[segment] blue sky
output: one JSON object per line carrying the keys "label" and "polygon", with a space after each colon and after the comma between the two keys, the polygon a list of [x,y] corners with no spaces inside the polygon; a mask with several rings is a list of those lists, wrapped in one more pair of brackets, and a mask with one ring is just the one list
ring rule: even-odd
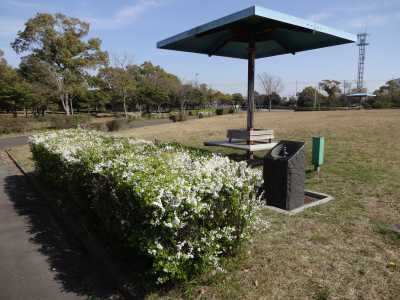
{"label": "blue sky", "polygon": [[[61,12],[67,15],[77,17],[91,24],[90,37],[99,37],[103,42],[103,49],[112,54],[120,55],[126,54],[133,58],[133,62],[139,64],[146,60],[150,60],[187,81],[197,79],[215,88],[229,92],[246,92],[247,65],[245,61],[227,58],[214,57],[210,58],[205,55],[194,54],[156,49],[156,42],[188,29],[253,5],[258,5],[314,21],[355,34],[366,30],[370,33],[367,54],[365,77],[367,86],[371,91],[391,78],[400,77],[400,61],[399,57],[400,43],[399,35],[400,27],[400,0],[354,0],[318,1],[314,0],[292,1],[202,0],[125,0],[104,1],[86,0],[39,1],[27,0],[0,0],[0,48],[5,52],[5,56],[9,63],[15,66],[19,64],[19,59],[9,45],[26,20],[38,12]],[[305,85],[314,85],[322,79],[352,80],[356,78],[358,51],[355,44],[345,45],[299,53],[294,56],[288,55],[257,60],[256,73],[266,72],[281,77],[285,87],[283,94],[288,95],[294,94],[297,86],[300,91]]]}

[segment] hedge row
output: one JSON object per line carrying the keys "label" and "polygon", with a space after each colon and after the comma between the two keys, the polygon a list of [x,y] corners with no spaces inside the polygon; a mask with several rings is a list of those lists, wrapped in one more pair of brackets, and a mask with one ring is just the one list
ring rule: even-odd
{"label": "hedge row", "polygon": [[257,203],[257,191],[261,184],[262,176],[258,171],[247,168],[245,163],[234,162],[224,157],[208,154],[171,144],[155,144],[151,142],[128,139],[106,137],[97,132],[78,129],[72,129],[35,135],[31,139],[31,148],[38,173],[53,187],[63,191],[70,196],[62,200],[78,205],[82,215],[96,226],[103,236],[116,245],[122,245],[134,255],[145,256],[150,263],[149,273],[155,276],[158,283],[188,279],[192,275],[211,267],[218,267],[221,257],[232,252],[246,236],[246,227],[252,221]]}

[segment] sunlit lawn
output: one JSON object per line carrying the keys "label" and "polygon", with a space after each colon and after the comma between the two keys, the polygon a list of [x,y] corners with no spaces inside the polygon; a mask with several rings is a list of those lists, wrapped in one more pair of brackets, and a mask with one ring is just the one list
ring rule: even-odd
{"label": "sunlit lawn", "polygon": [[[307,187],[314,190],[331,194],[337,199],[325,205],[310,209],[303,213],[295,216],[282,215],[266,210],[261,213],[272,223],[269,231],[256,233],[251,243],[246,244],[239,257],[226,260],[225,273],[207,274],[165,292],[155,292],[148,297],[185,298],[190,297],[235,299],[240,298],[259,299],[400,299],[400,237],[388,229],[391,224],[400,223],[400,110],[377,110],[373,111],[355,111],[304,113],[287,112],[261,113],[256,114],[256,125],[260,128],[274,129],[278,138],[302,140],[307,142],[308,158],[311,151],[310,146],[311,136],[322,135],[326,137],[326,161],[319,178],[312,172],[308,174]],[[142,128],[123,131],[120,135],[151,139],[174,140],[192,146],[201,147],[204,140],[224,139],[227,128],[242,128],[245,123],[244,114],[239,114]],[[28,147],[14,149],[14,154],[29,168],[33,167],[27,157]],[[212,149],[217,152],[223,149]]]}

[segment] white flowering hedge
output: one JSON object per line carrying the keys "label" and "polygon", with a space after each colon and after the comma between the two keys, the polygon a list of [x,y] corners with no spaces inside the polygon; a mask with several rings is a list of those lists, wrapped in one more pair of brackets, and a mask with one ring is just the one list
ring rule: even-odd
{"label": "white flowering hedge", "polygon": [[206,154],[174,144],[155,144],[151,142],[122,138],[106,137],[97,132],[75,129],[38,134],[31,137],[31,148],[37,170],[49,185],[69,192],[66,200],[77,204],[81,212],[109,240],[122,245],[132,253],[146,256],[150,262],[150,270],[160,284],[172,280],[182,280],[211,266],[219,268],[219,259],[233,250],[245,236],[245,228],[252,221],[257,202],[257,191],[261,184],[262,177],[259,171],[248,168],[244,162],[238,163],[221,156]]}

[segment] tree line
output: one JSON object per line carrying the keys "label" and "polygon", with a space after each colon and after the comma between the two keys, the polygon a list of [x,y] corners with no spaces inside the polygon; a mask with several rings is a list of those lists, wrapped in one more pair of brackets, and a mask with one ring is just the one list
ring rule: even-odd
{"label": "tree line", "polygon": [[[240,93],[228,94],[211,88],[205,84],[194,82],[183,82],[175,75],[148,61],[141,64],[133,64],[128,56],[123,56],[110,58],[108,53],[102,49],[100,38],[87,38],[90,28],[89,24],[78,19],[60,14],[39,13],[25,23],[24,29],[18,32],[11,46],[15,52],[21,56],[21,61],[18,67],[14,68],[7,64],[0,49],[0,111],[15,112],[20,110],[29,111],[34,115],[43,115],[47,110],[62,111],[68,116],[77,111],[96,112],[109,111],[124,112],[126,117],[130,111],[151,112],[162,112],[178,109],[182,111],[189,108],[202,108],[221,105],[231,105],[237,107],[245,104],[245,99]],[[306,87],[294,97],[281,97],[283,86],[282,79],[265,73],[257,75],[262,92],[255,95],[256,107],[270,108],[274,106],[302,106],[306,107],[325,106],[343,106],[351,104],[348,96],[349,87],[341,86],[341,82],[334,80],[322,80],[317,88],[310,86]],[[366,104],[375,107],[400,106],[400,80],[391,80],[374,92],[377,97],[370,98]]]}
{"label": "tree line", "polygon": [[349,83],[335,80],[324,80],[319,83],[318,87],[308,86],[303,89],[297,96],[297,105],[301,107],[329,107],[344,106],[361,105],[368,108],[381,108],[400,107],[400,79],[394,79],[388,81],[383,85],[374,91],[373,94],[367,97],[350,96],[356,94],[364,94],[368,91],[365,89],[360,90],[356,88],[352,89]]}
{"label": "tree line", "polygon": [[10,112],[20,110],[31,111],[35,115],[44,114],[46,110],[61,110],[68,116],[77,111],[124,111],[126,116],[131,111],[157,112],[166,111],[176,108],[183,110],[187,108],[199,108],[217,104],[240,105],[244,102],[241,94],[227,94],[213,89],[206,85],[189,82],[183,82],[176,75],[169,73],[162,68],[147,61],[139,65],[132,63],[127,56],[110,58],[108,53],[101,48],[101,40],[97,38],[86,39],[90,28],[89,24],[78,19],[59,14],[40,13],[27,21],[23,30],[18,32],[17,36],[11,45],[15,52],[22,56],[18,68],[12,68],[3,57],[3,53],[0,49],[0,110]]}

